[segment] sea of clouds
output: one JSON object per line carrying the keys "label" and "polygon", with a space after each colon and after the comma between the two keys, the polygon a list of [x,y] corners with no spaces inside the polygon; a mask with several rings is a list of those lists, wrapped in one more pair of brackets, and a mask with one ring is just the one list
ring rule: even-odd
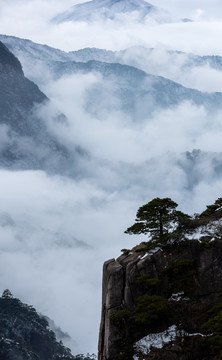
{"label": "sea of clouds", "polygon": [[[110,100],[102,106],[106,109],[98,118],[88,112],[85,105],[88,93],[93,86],[104,81],[100,74],[77,74],[63,77],[57,80],[52,79],[45,68],[37,67],[32,74],[41,84],[41,76],[47,78],[41,89],[67,118],[67,123],[56,124],[48,120],[48,129],[72,152],[77,144],[84,152],[84,156],[80,157],[76,174],[75,163],[70,163],[76,176],[64,176],[61,170],[53,174],[41,171],[20,171],[0,169],[0,291],[9,288],[16,297],[35,306],[37,310],[53,319],[57,325],[70,334],[72,340],[67,343],[75,354],[81,352],[96,352],[100,317],[102,265],[105,260],[119,255],[122,248],[130,248],[145,237],[124,235],[124,229],[133,224],[138,207],[156,197],[170,197],[180,204],[180,209],[191,214],[202,210],[221,195],[222,183],[222,168],[221,153],[222,123],[221,112],[212,116],[203,108],[187,102],[166,110],[157,110],[143,121],[133,122],[118,106],[118,99],[112,93],[112,82],[110,85]],[[221,72],[207,66],[197,67],[190,72],[184,73],[181,64],[181,58],[170,55],[166,50],[178,50],[203,55],[222,54],[221,47],[222,24],[217,16],[221,7],[220,1],[189,1],[183,2],[169,1],[167,10],[178,18],[189,17],[197,21],[188,23],[175,22],[168,24],[149,23],[139,24],[129,17],[121,23],[99,21],[92,23],[66,23],[57,25],[49,20],[79,1],[10,0],[6,3],[0,0],[0,33],[29,39],[69,51],[89,46],[115,50],[119,50],[137,45],[156,48],[148,63],[142,49],[134,48],[131,58],[136,59],[138,67],[155,74],[165,76],[186,86],[204,91],[221,91]],[[50,120],[52,111],[49,106],[40,109],[41,117]],[[8,141],[6,127],[0,127],[1,142]],[[155,0],[153,4],[164,8],[167,4]]]}

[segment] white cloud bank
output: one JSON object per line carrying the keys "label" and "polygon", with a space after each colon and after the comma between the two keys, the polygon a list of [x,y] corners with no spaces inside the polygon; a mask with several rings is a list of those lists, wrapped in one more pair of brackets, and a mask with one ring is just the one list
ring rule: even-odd
{"label": "white cloud bank", "polygon": [[64,11],[80,1],[75,1],[67,0],[63,1],[55,0],[46,1],[40,0],[22,0],[18,1],[11,0],[8,2],[1,2],[0,21],[0,33],[3,33],[29,39],[41,43],[46,43],[49,45],[66,50],[73,50],[85,47],[97,47],[111,49],[120,49],[124,47],[141,44],[148,46],[155,47],[161,44],[174,49],[203,54],[207,53],[212,54],[222,54],[220,45],[220,41],[222,34],[222,26],[218,16],[221,12],[221,2],[215,1],[210,3],[207,1],[201,2],[203,7],[205,16],[200,16],[200,3],[198,0],[190,2],[182,1],[179,7],[177,1],[172,1],[167,4],[163,1],[153,2],[153,4],[171,11],[181,18],[186,17],[193,14],[193,18],[198,18],[198,21],[193,23],[181,23],[157,25],[147,23],[146,26],[136,23],[130,18],[126,18],[124,21],[117,24],[112,21],[94,23],[90,25],[84,22],[73,23],[69,22],[57,25],[49,21],[56,15]]}
{"label": "white cloud bank", "polygon": [[[73,139],[91,154],[80,177],[76,180],[59,176],[50,176],[38,171],[13,172],[0,170],[0,291],[9,288],[17,296],[51,318],[78,343],[71,344],[74,353],[96,351],[100,311],[102,262],[110,257],[118,256],[120,249],[132,247],[139,238],[123,235],[124,230],[133,223],[137,208],[154,197],[170,196],[181,205],[181,210],[191,213],[201,210],[221,195],[221,140],[222,130],[221,113],[211,119],[204,109],[185,102],[176,108],[157,112],[147,122],[132,124],[127,116],[119,111],[106,111],[103,121],[88,114],[84,106],[86,91],[96,82],[101,81],[101,77],[94,75],[76,75],[48,84],[44,90],[58,107],[69,119],[69,127],[56,129],[59,137],[72,149]],[[220,9],[220,1],[181,1],[179,10],[177,1],[170,0],[168,10],[173,10],[182,17],[194,14],[198,19],[198,23],[180,23],[164,25],[151,24],[146,26],[133,23],[129,18],[123,25],[110,22],[89,25],[85,23],[56,25],[49,22],[52,17],[75,3],[71,1],[11,0],[7,2],[0,1],[0,32],[15,35],[64,49],[73,50],[87,46],[101,47],[115,50],[138,44],[188,51],[203,54],[222,54],[221,46],[222,24],[211,19],[217,16],[216,10],[207,20],[206,15],[209,8]],[[195,71],[187,81],[205,89],[220,89],[218,73],[207,68]],[[188,158],[181,153],[195,148],[211,154],[201,154],[195,161],[195,153]],[[5,139],[6,131],[1,127],[1,138]],[[109,103],[114,104],[118,99],[111,97]],[[165,7],[164,1],[159,2],[154,5]],[[176,65],[171,67],[171,73],[178,69]],[[200,6],[205,12],[199,12]],[[203,81],[203,72],[207,71]]]}

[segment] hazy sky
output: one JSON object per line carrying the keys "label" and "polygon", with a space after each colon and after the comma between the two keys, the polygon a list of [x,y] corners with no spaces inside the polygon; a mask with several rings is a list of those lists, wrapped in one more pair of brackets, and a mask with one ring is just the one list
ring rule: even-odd
{"label": "hazy sky", "polygon": [[220,40],[222,37],[222,26],[220,20],[222,11],[222,5],[219,0],[203,1],[179,1],[174,0],[168,1],[154,1],[153,4],[163,8],[171,13],[175,19],[184,18],[188,17],[193,19],[196,23],[177,23],[158,26],[154,24],[145,27],[140,24],[132,23],[132,19],[128,18],[123,22],[114,25],[113,22],[99,22],[89,25],[83,22],[74,24],[68,23],[57,25],[49,22],[54,16],[69,8],[80,1],[64,0],[65,1],[56,0],[15,0],[3,1],[0,2],[0,33],[5,33],[31,39],[37,42],[51,44],[52,46],[67,50],[74,50],[80,48],[93,46],[112,49],[119,49],[140,43],[150,47],[154,46],[161,45],[190,52],[202,53],[221,54]]}
{"label": "hazy sky", "polygon": [[179,5],[177,0],[168,0],[170,1],[162,0],[154,0],[150,2],[155,5],[166,9],[174,14],[176,14],[182,18],[187,17],[193,19],[199,19],[199,20],[203,19],[210,20],[220,18],[221,11],[222,9],[222,5],[220,0],[195,0],[179,1]]}
{"label": "hazy sky", "polygon": [[[87,92],[93,85],[104,80],[97,74],[78,74],[47,83],[43,89],[53,102],[69,119],[69,127],[53,129],[67,144],[79,144],[91,154],[83,175],[76,179],[67,178],[61,175],[49,175],[40,171],[0,171],[0,291],[8,288],[17,296],[51,318],[72,336],[73,341],[70,345],[74,353],[96,351],[100,313],[102,264],[107,259],[118,256],[122,248],[130,248],[140,239],[123,234],[124,230],[132,224],[139,206],[155,197],[169,196],[182,205],[179,209],[192,213],[201,210],[221,195],[222,180],[214,168],[220,169],[222,128],[221,113],[211,117],[203,107],[198,107],[190,103],[184,103],[175,108],[164,111],[157,109],[154,115],[142,123],[133,124],[122,111],[107,111],[102,120],[88,114],[84,106]],[[222,54],[221,40],[222,36],[222,5],[221,0],[182,0],[154,0],[153,4],[167,10],[176,18],[192,18],[196,22],[163,24],[151,23],[139,24],[127,16],[123,22],[67,23],[56,25],[49,20],[79,1],[67,0],[0,0],[0,33],[25,38],[65,50],[74,50],[86,47],[96,47],[117,50],[136,45],[142,45],[156,48],[152,61],[154,73],[169,77],[187,86],[206,91],[222,91],[221,83],[222,73],[207,67],[199,67],[186,74],[181,71],[180,59],[174,62],[165,50],[180,50],[201,54]],[[194,169],[183,153],[197,148],[204,152],[198,159]],[[140,51],[136,54],[140,67],[146,71],[147,61]],[[48,74],[33,68],[37,79]],[[0,127],[0,140],[4,141],[5,131]],[[43,114],[47,119],[48,113],[44,108]],[[113,103],[119,99],[112,98]]]}

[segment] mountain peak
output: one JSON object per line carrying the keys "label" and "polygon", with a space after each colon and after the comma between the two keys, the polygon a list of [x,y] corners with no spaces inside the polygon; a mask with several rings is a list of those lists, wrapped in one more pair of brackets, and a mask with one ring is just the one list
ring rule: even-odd
{"label": "mountain peak", "polygon": [[114,19],[122,14],[128,14],[137,13],[138,19],[142,20],[146,18],[146,16],[161,13],[161,16],[167,13],[162,10],[143,0],[93,0],[84,3],[75,5],[67,11],[55,17],[53,21],[60,23],[60,22],[73,21],[85,21],[107,19]]}

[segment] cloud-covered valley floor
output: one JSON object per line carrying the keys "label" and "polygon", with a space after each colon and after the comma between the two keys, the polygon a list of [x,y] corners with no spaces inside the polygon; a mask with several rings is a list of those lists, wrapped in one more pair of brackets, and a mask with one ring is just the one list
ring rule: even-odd
{"label": "cloud-covered valley floor", "polygon": [[[38,79],[40,88],[51,100],[54,106],[66,116],[68,123],[62,124],[47,123],[49,131],[72,151],[74,144],[84,150],[78,161],[78,171],[75,173],[75,163],[70,163],[76,176],[67,176],[60,172],[52,174],[42,171],[0,169],[0,250],[0,289],[9,288],[15,296],[27,303],[32,304],[42,313],[53,319],[58,326],[71,335],[72,340],[68,343],[74,354],[81,352],[96,352],[100,316],[102,264],[107,259],[118,256],[122,248],[129,248],[145,238],[125,235],[124,230],[133,223],[138,207],[155,197],[170,197],[180,204],[180,209],[191,214],[202,210],[221,195],[222,183],[222,114],[220,110],[212,114],[205,107],[186,101],[165,109],[157,109],[141,121],[135,121],[121,109],[111,81],[106,82],[106,90],[110,97],[105,97],[99,112],[88,112],[87,104],[88,95],[93,88],[103,83],[103,77],[99,72],[70,74],[53,79],[47,69],[38,67],[32,69],[32,77]],[[3,5],[0,14],[0,33],[26,38],[70,51],[88,46],[122,51],[134,44],[156,49],[150,58],[149,69],[155,75],[165,76],[185,86],[203,91],[221,91],[222,71],[206,65],[192,68],[192,72],[186,72],[181,65],[181,58],[175,56],[173,61],[167,50],[193,51],[200,55],[222,55],[220,41],[222,27],[219,19],[207,19],[205,15],[195,23],[154,24],[146,25],[135,24],[131,27],[132,19],[126,19],[125,26],[108,22],[103,33],[104,23],[68,23],[55,26],[48,20],[73,5],[73,1],[59,2],[34,0],[27,5],[27,1],[16,1]],[[143,48],[132,48],[135,63],[136,58],[138,68],[148,72],[147,60]],[[177,15],[183,17],[198,14],[200,3],[196,1],[188,6],[184,3],[181,8],[188,13],[177,10]],[[43,118],[50,119],[52,110],[49,106],[38,109]],[[31,74],[27,59],[20,58],[27,77]],[[169,11],[178,8],[171,0]],[[208,9],[209,4],[206,0],[204,6]],[[47,81],[41,81],[42,73]]]}

